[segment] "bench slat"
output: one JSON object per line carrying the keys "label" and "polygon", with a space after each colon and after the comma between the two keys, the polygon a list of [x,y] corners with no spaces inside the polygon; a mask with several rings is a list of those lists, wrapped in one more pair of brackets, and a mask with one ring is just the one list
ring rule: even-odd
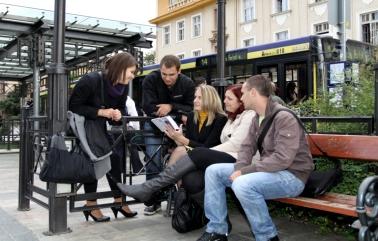
{"label": "bench slat", "polygon": [[313,198],[302,197],[290,198],[286,198],[274,199],[277,201],[298,206],[314,209],[340,214],[348,216],[357,217],[356,206],[355,208],[356,200],[355,196],[333,193],[328,193],[324,195],[315,199]]}
{"label": "bench slat", "polygon": [[313,143],[314,142],[325,152],[332,157],[345,159],[349,159],[369,161],[378,161],[378,136],[347,135],[314,134],[310,134],[311,138],[308,137],[308,141],[310,146],[311,152],[313,156],[321,156],[323,155]]}

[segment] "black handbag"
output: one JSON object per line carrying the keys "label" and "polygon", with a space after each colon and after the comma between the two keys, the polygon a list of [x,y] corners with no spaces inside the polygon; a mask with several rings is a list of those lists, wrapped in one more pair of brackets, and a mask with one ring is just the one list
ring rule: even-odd
{"label": "black handbag", "polygon": [[328,169],[324,170],[316,170],[312,171],[305,185],[305,187],[301,195],[307,197],[317,197],[323,195],[335,186],[342,180],[342,175],[341,162],[338,158],[329,157],[311,137],[306,130],[304,125],[294,112],[289,109],[278,109],[267,121],[257,141],[258,150],[262,153],[262,142],[269,128],[278,112],[283,111],[289,112],[296,118],[300,125],[303,129],[310,137],[310,138],[313,143],[328,161],[332,162],[333,166]]}
{"label": "black handbag", "polygon": [[41,168],[39,176],[41,180],[46,182],[65,183],[90,183],[96,181],[96,179],[93,164],[89,157],[82,151],[79,144],[74,145],[73,150],[69,152],[66,147],[64,137],[62,134],[59,133],[54,135],[50,138],[49,145],[46,155],[46,159]]}
{"label": "black handbag", "polygon": [[176,192],[174,207],[174,211],[172,217],[172,226],[176,231],[180,233],[185,233],[197,229],[201,228],[208,222],[204,214],[203,208],[193,201],[188,195],[185,189],[181,188]]}
{"label": "black handbag", "polygon": [[310,175],[307,181],[304,189],[301,196],[308,197],[317,197],[323,195],[339,183],[341,182],[342,178],[342,174],[341,163],[339,159],[328,157],[327,160],[333,162],[333,167],[325,170],[314,170]]}

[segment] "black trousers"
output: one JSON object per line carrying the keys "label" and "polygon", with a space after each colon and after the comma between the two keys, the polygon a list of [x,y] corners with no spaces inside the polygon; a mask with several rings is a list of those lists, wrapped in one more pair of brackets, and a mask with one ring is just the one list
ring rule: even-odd
{"label": "black trousers", "polygon": [[[110,157],[111,163],[111,170],[106,175],[110,189],[114,191],[118,190],[117,182],[121,182],[121,174],[124,169],[125,161],[124,162],[125,154],[125,144],[123,139],[119,144],[113,148],[113,153]],[[138,148],[134,145],[129,145],[130,157],[132,167],[134,172],[139,171],[143,166],[143,165],[139,157]],[[97,191],[98,181],[91,183],[84,183],[84,189],[85,193],[92,193]],[[113,136],[109,135],[108,138],[109,141],[112,145],[114,143],[114,139],[119,136]],[[132,137],[126,136],[127,140]],[[119,195],[114,198],[120,197]]]}
{"label": "black trousers", "polygon": [[222,163],[235,163],[236,159],[232,156],[224,152],[208,149],[209,148],[198,147],[187,153],[197,168],[197,170],[190,172],[183,176],[182,181],[183,179],[183,185],[186,190],[191,194],[195,194],[200,192],[204,190],[205,184],[204,177],[205,171],[207,167],[213,164]]}

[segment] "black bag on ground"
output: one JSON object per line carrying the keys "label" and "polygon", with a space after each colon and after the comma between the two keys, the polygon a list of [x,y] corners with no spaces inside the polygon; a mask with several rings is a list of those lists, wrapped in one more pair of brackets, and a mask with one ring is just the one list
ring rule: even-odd
{"label": "black bag on ground", "polygon": [[176,193],[174,205],[174,211],[172,217],[172,226],[176,231],[180,233],[185,233],[197,229],[201,228],[208,222],[204,214],[203,208],[201,207],[194,201],[189,197],[185,189],[180,188]]}
{"label": "black bag on ground", "polygon": [[[324,152],[316,142],[310,138],[310,139],[327,160],[331,161],[335,165],[331,168],[324,170],[316,170],[311,173],[307,181],[304,189],[301,196],[310,197],[317,197],[323,195],[335,186],[342,180],[341,160],[328,156],[326,152]],[[273,121],[274,117],[281,111],[285,111],[291,113],[297,120],[305,132],[309,135],[305,128],[304,124],[302,122],[294,112],[289,109],[278,109],[268,120],[257,141],[258,150],[261,153],[263,149],[262,144],[264,138]]]}
{"label": "black bag on ground", "polygon": [[67,183],[90,183],[96,181],[96,179],[92,161],[90,159],[80,148],[79,144],[76,144],[71,152],[68,151],[65,143],[64,136],[59,133],[52,136],[50,140],[49,146],[46,155],[46,159],[41,168],[40,174],[39,175],[41,180],[46,182]]}

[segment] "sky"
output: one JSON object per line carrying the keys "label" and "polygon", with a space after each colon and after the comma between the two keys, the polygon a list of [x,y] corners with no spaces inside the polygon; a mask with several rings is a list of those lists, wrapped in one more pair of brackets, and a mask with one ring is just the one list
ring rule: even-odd
{"label": "sky", "polygon": [[[156,0],[106,0],[102,1],[96,0],[66,0],[66,13],[70,13],[95,17],[122,21],[150,25],[148,21],[157,16],[156,4]],[[0,0],[0,3],[10,4],[36,8],[50,10],[54,10],[55,0]],[[4,11],[4,9],[0,9],[0,13]],[[10,6],[10,13],[12,9]]]}

